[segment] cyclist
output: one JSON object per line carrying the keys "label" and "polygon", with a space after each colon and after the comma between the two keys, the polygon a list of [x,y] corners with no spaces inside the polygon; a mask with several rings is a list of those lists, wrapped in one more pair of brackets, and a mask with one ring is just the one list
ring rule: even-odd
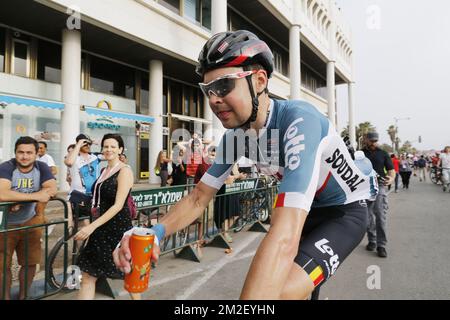
{"label": "cyclist", "polygon": [[[270,230],[262,241],[251,264],[241,295],[241,299],[305,299],[318,286],[335,273],[337,268],[360,242],[365,234],[368,214],[365,199],[369,198],[370,180],[356,166],[343,142],[327,118],[313,106],[303,101],[282,101],[269,98],[268,82],[273,70],[273,55],[267,44],[248,31],[218,33],[208,40],[201,51],[196,72],[204,78],[200,86],[209,99],[210,107],[227,130],[218,148],[215,162],[190,194],[185,197],[152,229],[160,241],[167,234],[171,234],[188,225],[200,215],[228,176],[235,162],[242,156],[237,152],[244,148],[233,148],[232,142],[238,129],[253,129],[258,134],[255,139],[258,147],[256,160],[262,173],[270,173],[282,180],[274,207]],[[130,271],[129,230],[114,253],[115,264],[125,272]],[[278,167],[264,159],[266,152],[279,161]],[[265,133],[271,135],[264,138]]]}

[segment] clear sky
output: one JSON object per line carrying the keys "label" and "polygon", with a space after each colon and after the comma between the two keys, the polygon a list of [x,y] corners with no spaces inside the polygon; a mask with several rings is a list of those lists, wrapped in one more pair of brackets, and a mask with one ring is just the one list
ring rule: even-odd
{"label": "clear sky", "polygon": [[[446,145],[450,145],[450,12],[450,0],[336,0],[352,30],[354,55],[356,123],[368,121],[375,125],[380,135],[380,142],[391,143],[386,131],[390,124],[395,124],[394,118],[412,118],[398,121],[399,136],[402,141],[413,141],[413,146],[420,150],[441,149]],[[338,120],[339,131],[348,124],[347,86],[338,86],[338,111],[341,116]],[[419,134],[422,138],[422,144],[417,143]]]}

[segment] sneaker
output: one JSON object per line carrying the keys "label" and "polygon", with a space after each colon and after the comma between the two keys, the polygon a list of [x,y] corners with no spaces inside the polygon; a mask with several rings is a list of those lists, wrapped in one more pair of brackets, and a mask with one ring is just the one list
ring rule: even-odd
{"label": "sneaker", "polygon": [[385,248],[383,247],[378,247],[377,250],[377,254],[379,257],[386,258],[387,256],[387,252]]}
{"label": "sneaker", "polygon": [[446,185],[443,185],[443,192],[446,192]]}
{"label": "sneaker", "polygon": [[376,243],[370,242],[369,242],[366,247],[366,248],[367,251],[371,251],[375,250],[376,246]]}

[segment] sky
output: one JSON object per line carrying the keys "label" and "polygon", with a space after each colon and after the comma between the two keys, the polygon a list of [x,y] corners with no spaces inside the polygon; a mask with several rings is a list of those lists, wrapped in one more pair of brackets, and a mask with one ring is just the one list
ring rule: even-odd
{"label": "sky", "polygon": [[[398,132],[403,144],[406,140],[413,142],[413,146],[420,150],[441,149],[446,145],[450,145],[450,18],[450,0],[335,0],[352,30],[355,90],[354,95],[356,124],[367,121],[371,122],[380,134],[380,142],[391,144],[387,131],[388,127],[395,124],[394,118],[404,118],[398,121]],[[348,123],[348,87],[342,84],[337,91],[338,115],[338,127],[339,133]],[[420,135],[423,143],[417,142]]]}

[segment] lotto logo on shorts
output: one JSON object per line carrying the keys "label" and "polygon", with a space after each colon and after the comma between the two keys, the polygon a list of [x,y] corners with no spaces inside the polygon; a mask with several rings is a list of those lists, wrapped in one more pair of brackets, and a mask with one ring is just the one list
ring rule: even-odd
{"label": "lotto logo on shorts", "polygon": [[284,207],[285,198],[286,194],[284,193],[280,193],[282,194],[278,194],[275,199],[273,208],[282,207]]}

